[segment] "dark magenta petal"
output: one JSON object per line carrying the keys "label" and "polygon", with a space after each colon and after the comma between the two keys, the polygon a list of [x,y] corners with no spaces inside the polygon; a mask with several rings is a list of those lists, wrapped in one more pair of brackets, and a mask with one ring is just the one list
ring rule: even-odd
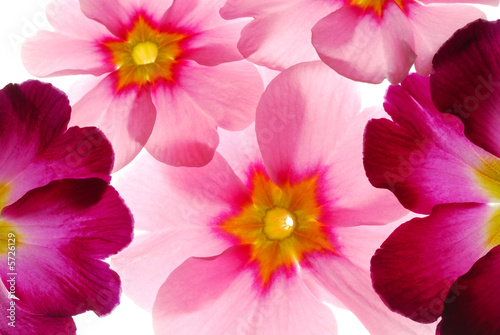
{"label": "dark magenta petal", "polygon": [[[394,121],[383,119],[369,121],[365,131],[364,150],[364,166],[370,182],[375,186],[391,190],[405,207],[415,212],[428,214],[435,205],[442,203],[465,202],[488,202],[488,195],[474,177],[475,171],[483,167],[482,162],[496,158],[473,144],[464,136],[461,122],[456,117],[439,113],[433,105],[430,96],[428,78],[411,74],[400,86],[391,86],[388,91],[384,107]],[[493,176],[496,172],[488,171]]]}
{"label": "dark magenta petal", "polygon": [[450,291],[446,299],[449,303],[445,305],[442,321],[439,326],[441,335],[468,335],[472,334],[481,335],[500,334],[500,315],[499,311],[500,301],[500,245],[491,250],[488,254],[477,261],[467,274],[461,277],[454,283],[455,289]]}
{"label": "dark magenta petal", "polygon": [[1,145],[0,156],[0,180],[10,180],[27,167],[39,154],[44,152],[53,140],[62,134],[66,129],[70,116],[70,108],[68,99],[64,94],[49,84],[45,84],[37,81],[28,81],[19,85],[11,83],[0,91],[0,141]]}
{"label": "dark magenta petal", "polygon": [[102,132],[96,128],[92,127],[81,128],[77,127],[72,127],[59,137],[54,139],[48,148],[34,159],[32,163],[18,175],[15,179],[10,181],[12,190],[8,197],[13,201],[17,200],[30,190],[47,184],[54,180],[69,178],[99,178],[109,182],[111,178],[109,174],[113,165],[113,153],[111,145]]}
{"label": "dark magenta petal", "polygon": [[76,327],[71,317],[56,317],[36,315],[29,312],[22,308],[20,300],[14,299],[9,299],[3,287],[0,295],[0,307],[4,315],[0,324],[0,333],[3,335],[76,335]]}
{"label": "dark magenta petal", "polygon": [[465,134],[472,142],[494,154],[500,157],[500,114],[498,110],[500,106],[500,64],[498,60],[500,56],[500,21],[490,22],[482,20],[478,20],[457,31],[441,48],[433,59],[434,73],[430,76],[432,98],[436,106],[441,112],[454,114],[462,120],[465,126]]}
{"label": "dark magenta petal", "polygon": [[[115,190],[101,179],[66,179],[53,182],[44,187],[38,188],[29,192],[17,202],[5,208],[1,217],[15,227],[17,247],[16,259],[19,296],[26,304],[29,311],[55,316],[69,316],[88,310],[94,310],[99,315],[109,313],[118,303],[120,284],[118,276],[109,269],[109,265],[99,260],[118,252],[131,241],[132,229],[132,217]],[[1,275],[5,283],[8,271],[4,269]]]}
{"label": "dark magenta petal", "polygon": [[484,228],[494,211],[491,206],[480,204],[447,204],[436,206],[430,216],[423,218],[415,218],[403,224],[395,230],[376,252],[371,261],[372,281],[376,291],[391,309],[419,322],[430,323],[435,321],[441,314],[443,306],[447,302],[446,295],[457,278],[467,272],[470,268],[488,249],[488,238]]}

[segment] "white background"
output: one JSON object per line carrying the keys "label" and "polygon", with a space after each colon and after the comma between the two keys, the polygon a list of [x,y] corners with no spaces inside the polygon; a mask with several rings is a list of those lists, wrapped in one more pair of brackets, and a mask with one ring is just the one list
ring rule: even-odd
{"label": "white background", "polygon": [[[0,88],[11,82],[18,83],[33,78],[24,68],[20,59],[20,48],[24,39],[34,34],[37,29],[51,29],[45,18],[44,9],[49,0],[3,0],[0,4]],[[122,303],[111,315],[101,318],[96,317],[93,313],[87,313],[75,317],[78,329],[78,334],[85,335],[134,334],[143,335],[153,334],[151,322],[151,315],[137,306],[125,296],[122,295]],[[339,326],[339,334],[358,335],[369,334],[350,312],[335,308],[335,312]],[[381,104],[387,83],[379,85],[363,85],[363,97],[365,105]],[[75,76],[68,78],[60,78],[44,79],[44,81],[51,82],[65,92],[75,80]],[[487,13],[488,19],[492,20],[500,18],[500,9],[484,6],[480,8]]]}

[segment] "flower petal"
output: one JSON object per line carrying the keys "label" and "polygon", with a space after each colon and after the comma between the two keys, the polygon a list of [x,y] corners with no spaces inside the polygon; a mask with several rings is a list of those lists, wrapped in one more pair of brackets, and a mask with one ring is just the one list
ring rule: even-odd
{"label": "flower petal", "polygon": [[366,13],[354,6],[345,6],[327,16],[319,21],[312,29],[312,43],[322,60],[329,66],[342,75],[354,80],[372,83],[381,83],[386,77],[393,85],[401,82],[407,75],[415,59],[413,35],[411,27],[406,17],[396,4],[390,1],[384,10],[384,15],[381,20],[374,14]]}
{"label": "flower petal", "polygon": [[[87,310],[93,310],[100,315],[109,313],[118,303],[120,288],[119,278],[106,263],[99,261],[119,251],[131,241],[132,227],[132,217],[115,190],[104,181],[99,179],[67,179],[54,182],[29,192],[17,202],[4,208],[1,217],[15,227],[16,241],[16,250],[17,290],[18,296],[32,312],[55,316],[71,316]],[[5,285],[8,271],[4,268],[2,276]]]}
{"label": "flower petal", "polygon": [[[113,266],[121,276],[125,293],[144,308],[151,309],[157,292],[167,276],[188,257],[218,254],[228,247],[228,241],[215,234],[213,230],[214,220],[220,215],[231,210],[231,203],[249,196],[244,184],[236,177],[222,157],[216,153],[213,160],[206,166],[199,168],[171,167],[155,160],[144,150],[134,161],[113,177],[113,182],[134,214],[137,232],[135,239],[128,248],[112,259]],[[144,175],[143,171],[148,171],[148,176]],[[157,201],[162,202],[159,207]]]}
{"label": "flower petal", "polygon": [[137,155],[147,142],[155,124],[156,110],[153,104],[149,90],[145,89],[133,89],[116,92],[115,88],[116,78],[116,72],[106,77],[94,88],[74,104],[71,124],[98,126],[104,133],[112,145],[115,152],[114,172],[118,170],[127,164]]}
{"label": "flower petal", "polygon": [[2,108],[0,115],[0,142],[2,146],[0,153],[0,180],[8,181],[14,178],[50,146],[52,141],[62,135],[68,123],[71,111],[67,97],[61,92],[49,84],[44,84],[37,81],[28,81],[19,85],[15,84],[10,84],[0,91],[0,104]]}
{"label": "flower petal", "polygon": [[191,258],[186,261],[169,276],[160,290],[153,311],[154,328],[157,334],[167,334],[173,332],[177,334],[194,334],[235,333],[268,334],[281,332],[292,335],[301,334],[336,334],[336,325],[330,309],[313,297],[298,277],[277,281],[269,293],[263,296],[253,285],[254,278],[252,272],[246,267],[248,260],[248,245],[238,245],[230,248],[220,255],[208,258]]}
{"label": "flower petal", "polygon": [[176,86],[170,87],[165,84],[156,88],[152,93],[153,102],[156,107],[157,112],[155,125],[145,148],[157,159],[167,164],[175,166],[204,166],[212,159],[218,143],[217,124],[213,117],[205,113],[203,106],[199,106],[182,88]]}
{"label": "flower petal", "polygon": [[449,303],[445,304],[442,321],[439,326],[439,335],[475,334],[495,334],[500,333],[500,323],[498,317],[498,306],[500,302],[500,288],[498,282],[498,278],[500,278],[500,247],[495,247],[486,255],[477,261],[467,274],[461,277],[454,283],[456,290],[449,292],[446,298]]}
{"label": "flower petal", "polygon": [[372,287],[368,270],[358,266],[343,256],[330,257],[310,259],[310,267],[304,270],[312,273],[327,290],[338,299],[351,311],[356,315],[370,333],[375,335],[398,334],[410,334],[415,335],[426,334],[430,330],[429,326],[420,325],[396,313],[390,311],[379,298]]}
{"label": "flower petal", "polygon": [[498,156],[500,155],[500,139],[499,134],[500,117],[497,111],[500,103],[499,87],[500,67],[497,60],[500,49],[500,22],[490,22],[479,20],[458,31],[452,37],[439,51],[433,61],[434,72],[431,78],[431,91],[433,100],[438,110],[458,116],[465,125],[465,133],[468,138],[477,145]]}
{"label": "flower petal", "polygon": [[459,1],[453,0],[422,0],[421,2],[425,4],[436,3],[470,3],[474,4],[485,5],[498,6],[499,2],[498,0],[457,0]]}
{"label": "flower petal", "polygon": [[55,29],[55,30],[78,39],[89,40],[97,40],[110,35],[108,30],[102,25],[97,22],[86,17],[81,11],[79,1],[77,0],[67,0],[65,1],[53,1],[47,4],[46,9],[46,15],[49,22]]}
{"label": "flower petal", "polygon": [[[497,178],[498,172],[489,166],[496,164],[496,158],[471,143],[464,136],[461,122],[455,117],[441,114],[437,111],[430,100],[428,78],[414,74],[410,76],[399,86],[390,86],[386,98],[385,108],[395,122],[384,120],[373,120],[368,123],[365,134],[364,163],[368,178],[374,186],[386,188],[392,191],[406,208],[419,213],[429,213],[434,205],[442,203],[463,202],[488,202],[489,196],[479,182],[479,174],[484,173],[489,176]],[[485,163],[491,161],[491,165]]]}
{"label": "flower petal", "polygon": [[90,127],[86,128],[72,127],[65,132],[62,136],[54,140],[48,148],[42,153],[25,169],[10,181],[11,190],[9,196],[12,202],[20,198],[28,191],[38,187],[43,186],[54,180],[58,180],[68,178],[99,178],[109,182],[111,169],[113,164],[113,152],[110,144],[101,132],[96,128]]}
{"label": "flower petal", "polygon": [[194,65],[182,70],[179,76],[179,84],[186,92],[195,104],[201,108],[204,113],[214,118],[218,125],[224,129],[233,130],[241,130],[248,126],[255,118],[255,111],[261,95],[264,89],[261,77],[254,65],[244,61],[209,67]]}
{"label": "flower petal", "polygon": [[[269,84],[257,109],[256,122],[257,137],[267,171],[275,183],[283,182],[288,178],[320,169],[326,169],[327,184],[324,189],[333,190],[331,195],[335,208],[332,219],[337,225],[348,225],[383,222],[402,216],[404,211],[390,192],[377,192],[366,179],[362,164],[362,133],[367,120],[374,114],[370,110],[360,113],[360,97],[357,84],[339,75],[320,62],[298,64],[284,71]],[[324,87],[330,88],[331,93],[325,94]],[[377,208],[376,212],[369,208]]]}
{"label": "flower petal", "polygon": [[35,36],[29,39],[23,44],[22,51],[22,57],[23,63],[27,70],[34,76],[43,77],[82,74],[91,74],[97,76],[110,71],[114,69],[113,65],[106,59],[106,55],[99,44],[92,40],[84,40],[80,38],[71,37],[57,32],[43,31],[39,31]]}
{"label": "flower petal", "polygon": [[416,71],[421,75],[430,75],[432,68],[432,59],[438,50],[445,41],[451,37],[454,32],[466,24],[479,18],[486,18],[485,14],[480,10],[474,7],[466,5],[432,5],[424,6],[415,2],[407,5],[408,17],[413,27],[415,42],[415,51],[417,55],[415,62]]}
{"label": "flower petal", "polygon": [[448,303],[446,297],[450,289],[456,289],[452,285],[458,277],[467,272],[470,268],[488,249],[487,222],[491,219],[494,208],[488,205],[468,203],[470,204],[453,204],[439,205],[434,208],[430,216],[411,220],[397,228],[374,255],[371,264],[373,284],[375,289],[390,308],[416,321],[427,323],[435,321],[441,314],[443,306]]}
{"label": "flower petal", "polygon": [[[19,335],[43,335],[47,334],[68,335],[76,335],[76,326],[71,317],[55,317],[32,314],[21,308],[22,302],[15,299],[9,299],[6,288],[1,285],[0,302],[0,308],[5,311],[6,319],[0,325],[0,334]],[[10,289],[10,285],[6,287]]]}
{"label": "flower petal", "polygon": [[130,3],[125,1],[115,0],[80,0],[80,7],[85,16],[102,24],[114,35],[125,40],[127,32],[127,28],[132,22],[133,18],[132,6],[123,6],[126,5],[130,5]]}
{"label": "flower petal", "polygon": [[[273,10],[271,4],[263,4],[262,14],[254,14],[255,19],[242,30],[238,48],[244,57],[256,64],[278,70],[282,70],[300,62],[319,59],[311,43],[311,29],[317,21],[339,7],[338,4],[321,1],[306,1],[302,0],[292,2]],[[230,6],[248,6],[244,4],[234,5],[228,2],[221,11],[221,15],[228,18],[233,17],[235,13],[231,13]],[[239,9],[239,15],[248,11]]]}

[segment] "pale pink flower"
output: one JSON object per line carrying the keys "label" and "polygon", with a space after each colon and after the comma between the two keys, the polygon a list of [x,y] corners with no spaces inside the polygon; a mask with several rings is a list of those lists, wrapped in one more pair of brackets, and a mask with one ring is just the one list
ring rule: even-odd
{"label": "pale pink flower", "polygon": [[[123,281],[124,292],[144,307],[153,309],[154,328],[157,335],[170,334],[337,334],[336,323],[332,312],[321,300],[352,310],[372,334],[426,334],[427,326],[418,324],[388,310],[372,288],[369,272],[369,259],[381,241],[394,227],[380,225],[402,216],[406,212],[387,191],[371,187],[362,169],[362,131],[368,119],[383,112],[372,109],[360,112],[360,97],[355,83],[338,75],[321,62],[298,64],[281,73],[269,84],[258,106],[255,126],[239,132],[224,135],[212,162],[202,168],[172,167],[158,162],[145,152],[118,174],[115,184],[131,207],[136,219],[137,235],[131,246],[112,260]],[[150,171],[147,177],[141,171]]]}
{"label": "pale pink flower", "polygon": [[210,161],[218,144],[218,127],[230,130],[242,130],[254,120],[255,108],[263,88],[259,74],[253,65],[245,61],[235,46],[245,21],[228,22],[219,16],[219,7],[211,0],[142,1],[138,0],[57,0],[47,7],[47,16],[55,31],[41,31],[24,45],[22,55],[25,66],[33,74],[40,77],[81,74],[99,76],[98,80],[87,79],[86,83],[79,85],[80,99],[74,104],[71,124],[99,126],[113,145],[116,154],[115,171],[132,160],[144,146],[158,160],[174,166],[202,166]]}
{"label": "pale pink flower", "polygon": [[[228,0],[221,10],[221,15],[228,20],[247,16],[255,18],[243,29],[238,48],[246,58],[257,64],[280,70],[302,61],[317,59],[318,55],[328,65],[339,73],[354,80],[373,83],[381,83],[386,77],[392,84],[401,83],[414,63],[417,72],[422,75],[430,74],[432,57],[438,49],[455,31],[471,21],[486,16],[479,10],[471,6],[455,4],[450,0],[428,0],[420,2],[409,0]],[[484,4],[497,5],[499,0],[466,0],[462,2],[472,2]],[[441,2],[449,4],[434,4],[434,2]]]}

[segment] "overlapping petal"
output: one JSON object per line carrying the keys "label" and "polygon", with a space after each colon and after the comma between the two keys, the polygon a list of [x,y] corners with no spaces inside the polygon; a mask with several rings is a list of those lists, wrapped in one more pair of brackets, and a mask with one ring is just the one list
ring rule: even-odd
{"label": "overlapping petal", "polygon": [[[335,208],[331,216],[331,224],[338,225],[371,224],[385,223],[404,214],[399,205],[390,192],[377,192],[364,177],[363,167],[359,164],[362,160],[362,135],[365,125],[369,118],[384,114],[376,110],[361,111],[359,92],[355,83],[338,75],[320,62],[312,62],[295,66],[285,71],[269,85],[258,106],[256,121],[257,138],[264,162],[271,178],[278,183],[327,166],[326,175],[329,190],[327,194]],[[338,108],[343,113],[335,113]],[[326,92],[325,88],[330,88],[330,92]],[[375,212],[369,208],[377,209]]]}
{"label": "overlapping petal", "polygon": [[477,259],[486,253],[488,249],[488,234],[484,223],[489,221],[495,208],[482,204],[449,204],[436,206],[430,216],[423,218],[416,218],[403,224],[385,241],[372,259],[372,273],[373,283],[376,290],[391,308],[416,321],[427,323],[434,322],[441,314],[444,305],[453,302],[446,298],[450,289],[454,290],[453,284],[458,277],[467,272]]}
{"label": "overlapping petal", "polygon": [[117,171],[131,161],[140,151],[148,140],[155,124],[156,116],[156,109],[153,104],[150,92],[146,89],[138,90],[129,90],[122,92],[115,92],[116,73],[112,73],[106,77],[74,104],[71,120],[71,125],[88,125],[97,126],[103,131],[115,150],[115,161],[113,170]]}
{"label": "overlapping petal", "polygon": [[500,118],[497,111],[500,101],[499,88],[500,68],[497,59],[500,48],[500,22],[488,22],[479,20],[460,30],[440,49],[433,62],[434,72],[431,78],[431,94],[436,107],[442,112],[454,114],[464,122],[466,136],[474,143],[497,156],[500,156],[499,137]]}
{"label": "overlapping petal", "polygon": [[[385,108],[395,122],[384,120],[373,120],[368,124],[365,135],[364,162],[368,177],[374,186],[392,190],[404,206],[418,213],[430,213],[433,206],[441,203],[464,202],[487,202],[490,195],[479,183],[479,174],[485,174],[491,177],[498,176],[495,166],[496,158],[470,142],[463,134],[463,126],[457,118],[440,114],[433,105],[429,95],[429,79],[415,74],[410,76],[399,86],[390,87],[387,94]],[[391,154],[387,154],[387,148],[391,148]]]}
{"label": "overlapping petal", "polygon": [[[384,9],[384,16],[382,20],[373,13],[367,13],[354,6],[345,6],[320,20],[312,29],[312,42],[322,60],[339,73],[354,80],[380,84],[386,77],[392,83],[401,82],[407,75],[416,57],[412,28],[405,15],[396,4],[391,2]],[[331,31],[338,32],[332,36]]]}
{"label": "overlapping petal", "polygon": [[454,283],[455,287],[455,291],[451,290],[446,298],[449,303],[445,305],[442,320],[439,325],[438,330],[438,335],[485,334],[494,334],[500,332],[500,324],[498,318],[497,307],[500,300],[500,288],[498,284],[498,279],[500,275],[500,247],[496,246],[487,255],[477,261],[471,269]]}
{"label": "overlapping petal", "polygon": [[[299,278],[281,278],[273,291],[266,293],[255,291],[249,295],[248,288],[254,283],[252,269],[247,266],[249,250],[247,245],[238,245],[230,248],[220,255],[208,258],[191,258],[187,260],[168,277],[158,294],[153,313],[155,332],[159,334],[167,334],[173,331],[180,334],[211,334],[215,328],[222,333],[242,333],[271,334],[282,332],[289,334],[336,334],[336,324],[330,310],[315,299]],[[207,306],[211,308],[212,313],[206,313]],[[317,321],[310,323],[312,317]],[[207,284],[211,289],[207,290]]]}
{"label": "overlapping petal", "polygon": [[[228,241],[218,239],[212,227],[214,218],[220,213],[230,211],[232,201],[237,201],[238,193],[242,199],[249,196],[241,181],[236,177],[222,157],[217,154],[209,164],[201,168],[169,167],[153,159],[146,151],[138,156],[137,160],[141,164],[131,164],[118,173],[113,183],[124,197],[135,216],[138,233],[131,246],[112,259],[112,263],[121,276],[125,292],[144,308],[151,309],[158,290],[168,275],[188,257],[193,256],[213,255],[222,252],[228,245]],[[161,206],[150,199],[160,199]],[[148,171],[148,176],[144,175],[143,171]]]}

